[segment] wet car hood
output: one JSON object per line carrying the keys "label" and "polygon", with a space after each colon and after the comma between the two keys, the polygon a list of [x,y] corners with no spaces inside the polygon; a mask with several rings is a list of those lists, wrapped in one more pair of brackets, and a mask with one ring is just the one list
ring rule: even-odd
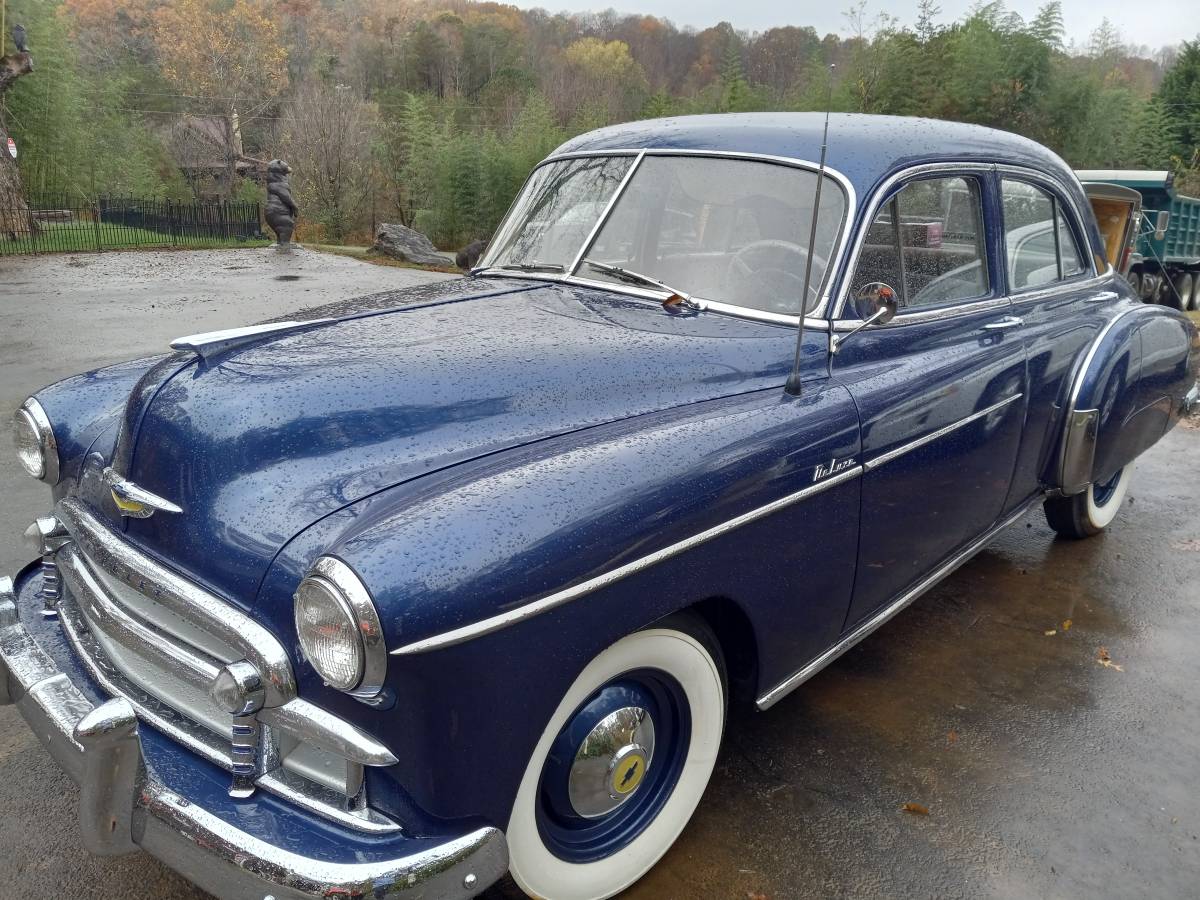
{"label": "wet car hood", "polygon": [[128,478],[183,507],[183,514],[160,513],[124,524],[131,540],[240,604],[250,606],[270,562],[288,541],[318,519],[382,489],[461,462],[566,432],[697,401],[780,384],[786,375],[795,338],[793,330],[713,314],[677,315],[650,301],[559,284],[481,281],[448,282],[437,291],[422,290],[422,305],[388,309],[388,297],[316,312],[350,314],[323,326],[267,338],[215,358],[187,362],[154,391],[135,392],[124,420],[130,424]]}

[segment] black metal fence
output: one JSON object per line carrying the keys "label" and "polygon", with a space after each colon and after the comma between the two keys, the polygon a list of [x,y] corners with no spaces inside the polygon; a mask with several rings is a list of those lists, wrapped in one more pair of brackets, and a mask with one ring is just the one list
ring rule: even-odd
{"label": "black metal fence", "polygon": [[44,197],[35,199],[28,211],[0,209],[0,255],[104,250],[143,247],[236,246],[263,240],[260,205],[255,202],[226,201],[212,202],[187,202],[126,197],[106,197],[82,204],[77,200]]}

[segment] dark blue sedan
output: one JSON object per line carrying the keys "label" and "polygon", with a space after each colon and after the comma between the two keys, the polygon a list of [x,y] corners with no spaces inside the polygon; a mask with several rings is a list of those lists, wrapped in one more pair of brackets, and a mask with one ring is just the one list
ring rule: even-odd
{"label": "dark blue sedan", "polygon": [[45,747],[79,783],[82,842],[99,854],[145,849],[219,897],[470,897],[508,872],[531,896],[609,898],[650,869],[683,830],[710,780],[730,702],[769,708],[927,590],[1038,503],[1060,535],[1079,539],[1107,528],[1122,506],[1136,460],[1199,401],[1200,339],[1182,314],[1139,302],[1112,269],[1079,182],[1057,156],[1027,139],[989,129],[921,120],[842,115],[817,115],[760,114],[669,119],[608,128],[571,140],[535,169],[471,278],[313,309],[307,318],[177,339],[170,354],[89,372],[39,391],[16,414],[17,451],[27,472],[53,488],[53,508],[27,532],[39,558],[0,586],[0,701],[16,703]]}

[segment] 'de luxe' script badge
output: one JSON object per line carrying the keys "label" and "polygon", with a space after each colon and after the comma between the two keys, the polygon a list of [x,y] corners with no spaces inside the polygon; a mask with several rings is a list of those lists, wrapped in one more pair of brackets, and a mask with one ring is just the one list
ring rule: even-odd
{"label": "'de luxe' script badge", "polygon": [[815,467],[812,482],[816,482],[824,479],[853,467],[856,464],[852,458],[839,459],[834,458],[827,464],[820,464]]}

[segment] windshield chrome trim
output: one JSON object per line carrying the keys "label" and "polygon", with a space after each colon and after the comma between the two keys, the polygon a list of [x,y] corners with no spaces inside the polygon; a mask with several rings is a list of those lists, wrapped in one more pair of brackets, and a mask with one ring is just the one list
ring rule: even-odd
{"label": "windshield chrome trim", "polygon": [[[645,299],[660,300],[664,292],[649,292],[634,286],[593,280],[574,274],[599,230],[609,217],[616,203],[646,156],[672,156],[737,159],[778,164],[818,173],[820,169],[817,163],[801,158],[749,152],[655,147],[576,151],[552,154],[534,167],[517,196],[523,192],[534,172],[543,166],[568,159],[615,156],[632,156],[636,158],[583,244],[570,269],[565,274],[543,273],[528,273],[494,270],[487,270],[488,277],[520,278],[601,288]],[[842,220],[826,270],[820,302],[804,315],[805,327],[829,330],[826,312],[831,306],[831,293],[842,259],[848,248],[850,233],[856,220],[858,198],[853,184],[843,173],[827,164],[823,173],[834,180],[842,190],[845,204]],[[706,310],[762,322],[798,326],[800,317],[755,310],[710,300],[694,293],[694,299],[704,302]],[[506,223],[516,202],[515,198],[501,225]],[[488,267],[480,266],[479,272]]]}
{"label": "windshield chrome trim", "polygon": [[644,151],[636,156],[632,162],[582,243],[571,265],[565,268],[564,273],[567,277],[575,274],[599,232],[607,222],[616,204],[625,191],[634,174],[638,169],[645,155]]}
{"label": "windshield chrome trim", "polygon": [[517,607],[506,612],[404,645],[391,651],[391,655],[413,655],[460,644],[508,627],[568,603],[751,522],[755,521],[863,474],[863,466],[857,464],[852,467],[691,536],[683,540],[572,586]]}

